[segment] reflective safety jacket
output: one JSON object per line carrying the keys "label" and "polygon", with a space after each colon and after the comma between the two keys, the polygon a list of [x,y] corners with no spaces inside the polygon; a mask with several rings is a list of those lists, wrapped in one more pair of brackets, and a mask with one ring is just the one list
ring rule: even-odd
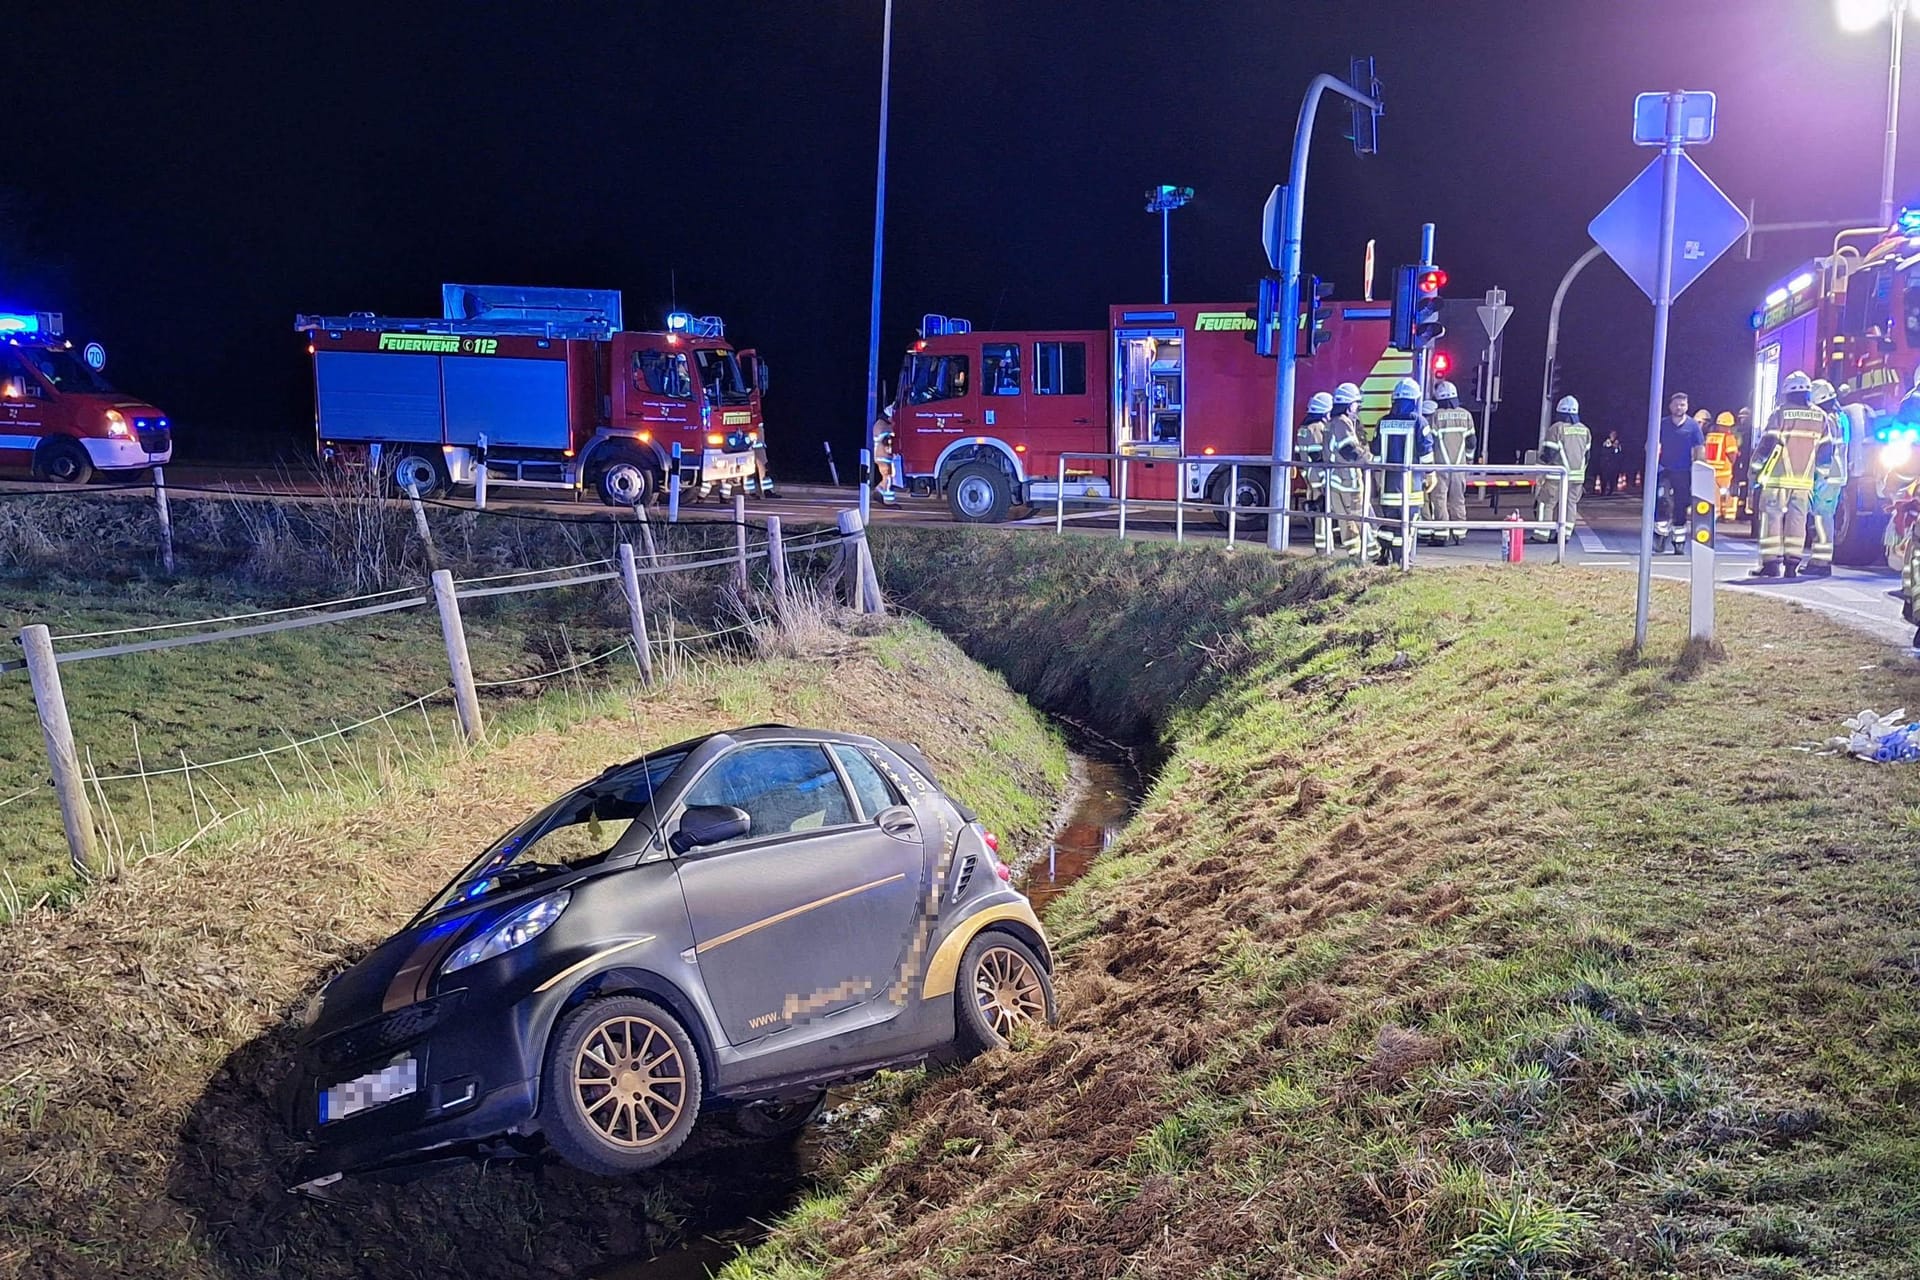
{"label": "reflective safety jacket", "polygon": [[1371,461],[1360,438],[1356,422],[1353,417],[1337,413],[1326,422],[1326,452],[1329,460],[1336,464],[1329,469],[1328,484],[1333,489],[1348,493],[1361,491],[1365,485],[1365,473],[1353,465],[1344,466],[1336,465],[1342,462],[1351,464]]}
{"label": "reflective safety jacket", "polygon": [[1309,492],[1317,495],[1326,486],[1327,472],[1313,465],[1325,461],[1328,432],[1328,423],[1323,419],[1310,418],[1297,427],[1294,443],[1294,454],[1296,461],[1302,464],[1302,477]]}
{"label": "reflective safety jacket", "polygon": [[1471,463],[1474,452],[1476,429],[1473,417],[1466,409],[1456,408],[1441,408],[1434,416],[1433,429],[1435,458],[1438,462],[1447,465],[1465,465]]}
{"label": "reflective safety jacket", "polygon": [[[1425,423],[1419,416],[1407,418],[1385,418],[1378,425],[1378,440],[1381,463],[1393,465],[1412,463],[1431,463],[1434,459],[1432,436]],[[1410,484],[1410,492],[1417,500],[1424,486],[1424,475],[1416,470],[1410,474],[1398,471],[1381,472],[1381,493],[1388,498],[1400,498],[1403,485]]]}
{"label": "reflective safety jacket", "polygon": [[1816,462],[1823,446],[1831,444],[1833,425],[1826,412],[1811,406],[1782,406],[1776,410],[1760,440],[1758,479],[1763,486],[1792,491],[1808,492],[1813,488]]}
{"label": "reflective safety jacket", "polygon": [[1557,420],[1550,424],[1541,447],[1540,461],[1548,465],[1561,464],[1567,466],[1569,483],[1577,487],[1584,486],[1591,449],[1591,431],[1584,423]]}

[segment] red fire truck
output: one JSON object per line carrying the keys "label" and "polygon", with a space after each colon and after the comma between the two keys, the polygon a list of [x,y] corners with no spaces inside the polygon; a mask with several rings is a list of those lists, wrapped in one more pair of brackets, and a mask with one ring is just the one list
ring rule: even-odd
{"label": "red fire truck", "polygon": [[[1772,286],[1751,316],[1757,342],[1752,431],[1743,457],[1756,457],[1755,442],[1776,405],[1780,380],[1797,369],[1842,388],[1849,475],[1836,515],[1835,559],[1845,565],[1884,563],[1885,536],[1892,500],[1920,468],[1920,422],[1907,421],[1898,411],[1920,363],[1920,210],[1903,210],[1892,232],[1845,233],[1837,239],[1835,254],[1809,262]],[[1868,235],[1876,239],[1864,251],[1847,240]]]}
{"label": "red fire truck", "polygon": [[121,394],[102,376],[106,352],[95,342],[77,351],[64,334],[60,313],[0,313],[0,469],[29,469],[37,478],[83,484],[97,471],[130,470],[165,464],[171,457],[171,427],[166,415],[146,402]]}
{"label": "red fire truck", "polygon": [[[1186,457],[1271,455],[1276,370],[1248,339],[1255,324],[1247,304],[1187,303],[1161,306],[1113,306],[1107,331],[973,331],[966,321],[929,314],[905,359],[896,396],[895,432],[902,477],[915,494],[945,496],[956,521],[1001,522],[1015,506],[1056,501],[1062,453],[1110,453],[1141,459],[1127,468],[1128,498],[1171,500],[1222,501],[1231,470],[1220,463],[1158,461]],[[1303,416],[1308,395],[1350,380],[1363,388],[1363,419],[1371,423],[1388,411],[1392,383],[1413,371],[1413,356],[1388,348],[1390,308],[1384,304],[1335,303],[1327,343],[1301,364],[1294,422]],[[1067,498],[1112,498],[1117,482],[1113,465],[1100,459],[1066,459]],[[1236,501],[1245,506],[1267,506],[1271,480],[1266,467],[1241,466]]]}
{"label": "red fire truck", "polygon": [[768,372],[755,351],[734,351],[719,319],[675,312],[662,332],[624,331],[616,291],[446,285],[442,317],[298,316],[295,328],[305,334],[315,363],[317,447],[323,460],[373,464],[388,470],[397,491],[413,486],[425,497],[472,481],[483,460],[489,485],[594,491],[609,506],[647,501],[660,492],[677,453],[685,482],[699,495],[738,483],[747,491],[770,494],[761,406]]}

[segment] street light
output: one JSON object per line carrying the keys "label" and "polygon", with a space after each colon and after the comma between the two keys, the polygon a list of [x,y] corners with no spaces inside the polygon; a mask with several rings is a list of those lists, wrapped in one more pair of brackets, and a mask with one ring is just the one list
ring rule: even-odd
{"label": "street light", "polygon": [[1835,0],[1836,18],[1843,31],[1851,33],[1866,32],[1884,18],[1891,18],[1887,121],[1881,177],[1880,225],[1889,228],[1893,225],[1893,188],[1900,90],[1902,35],[1910,0]]}
{"label": "street light", "polygon": [[1194,198],[1194,188],[1162,185],[1146,191],[1146,212],[1160,214],[1163,222],[1163,271],[1162,306],[1170,302],[1169,279],[1169,251],[1170,237],[1168,216],[1172,210],[1184,206]]}

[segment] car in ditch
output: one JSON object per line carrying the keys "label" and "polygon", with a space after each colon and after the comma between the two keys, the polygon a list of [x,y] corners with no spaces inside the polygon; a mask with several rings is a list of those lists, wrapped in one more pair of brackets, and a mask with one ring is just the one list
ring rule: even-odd
{"label": "car in ditch", "polygon": [[1050,951],[1039,921],[974,813],[943,791],[924,755],[909,745],[858,735],[763,725],[695,738],[611,767],[508,831],[453,878],[408,925],[325,985],[306,1007],[286,1099],[291,1129],[309,1145],[293,1189],[315,1194],[340,1178],[439,1160],[552,1153],[574,1167],[608,1177],[646,1170],[673,1155],[703,1113],[725,1112],[750,1136],[772,1136],[806,1123],[831,1087],[888,1067],[969,1057],[1055,1018]]}

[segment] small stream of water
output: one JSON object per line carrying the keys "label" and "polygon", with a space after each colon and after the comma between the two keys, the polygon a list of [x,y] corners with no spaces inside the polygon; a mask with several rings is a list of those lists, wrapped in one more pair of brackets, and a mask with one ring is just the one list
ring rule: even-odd
{"label": "small stream of water", "polygon": [[[588,1272],[581,1280],[703,1280],[742,1248],[756,1242],[830,1161],[830,1127],[857,1093],[857,1085],[831,1093],[826,1127],[816,1123],[791,1144],[722,1147],[678,1159],[663,1168],[662,1175],[684,1184],[690,1199],[705,1199],[689,1240],[653,1257],[612,1260]],[[1072,789],[1060,812],[1053,837],[1045,846],[1010,859],[1018,883],[1039,913],[1084,874],[1109,845],[1143,798],[1149,778],[1133,752],[1067,727],[1072,748]]]}

